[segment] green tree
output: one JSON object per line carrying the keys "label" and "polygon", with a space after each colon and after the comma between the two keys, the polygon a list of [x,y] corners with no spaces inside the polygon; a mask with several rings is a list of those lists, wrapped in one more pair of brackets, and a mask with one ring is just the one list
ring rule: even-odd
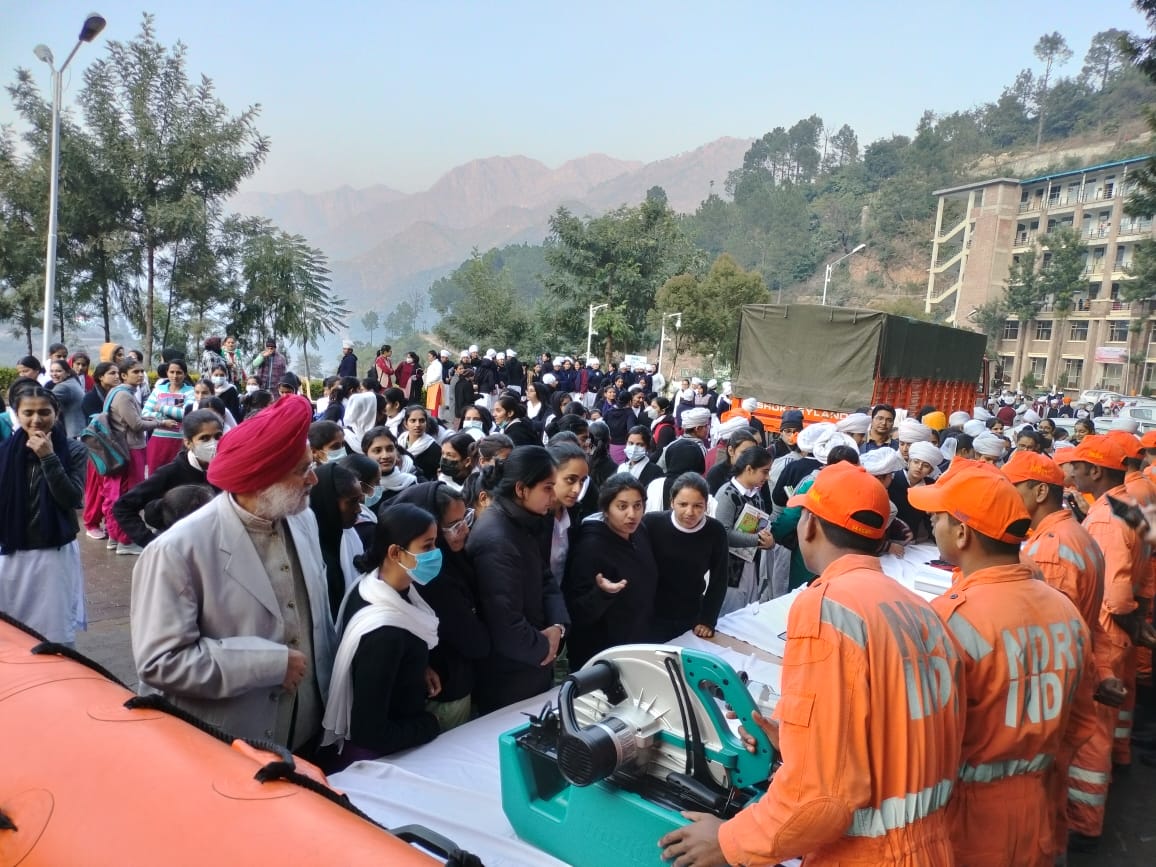
{"label": "green tree", "polygon": [[1006,284],[1005,303],[1007,310],[1018,317],[1021,323],[1021,330],[1027,327],[1027,323],[1035,319],[1042,307],[1044,298],[1040,275],[1036,268],[1037,253],[1033,248],[1018,257],[1010,267]]}
{"label": "green tree", "polygon": [[[1148,217],[1156,216],[1156,158],[1150,158],[1137,174],[1137,189],[1125,204],[1125,209],[1130,215]],[[1146,38],[1132,37],[1127,47],[1127,54],[1139,70],[1152,82],[1156,82],[1156,35]],[[1147,18],[1150,30],[1156,34],[1156,0],[1135,0],[1135,5]],[[1156,134],[1156,112],[1148,105],[1144,110],[1149,129]]]}
{"label": "green tree", "polygon": [[364,313],[361,319],[362,326],[367,331],[369,344],[373,344],[373,337],[375,332],[380,325],[380,321],[379,314],[375,311],[371,310]]}
{"label": "green tree", "polygon": [[1131,279],[1121,282],[1121,298],[1129,303],[1148,300],[1156,297],[1156,241],[1147,238],[1136,245],[1131,268]]}
{"label": "green tree", "polygon": [[301,343],[307,374],[310,368],[308,350],[310,346],[317,348],[321,336],[335,334],[344,327],[349,313],[344,301],[331,295],[329,284],[329,271],[324,253],[309,246],[303,237],[278,230],[266,221],[253,221],[248,225],[241,255],[241,277],[243,290],[234,300],[228,330],[233,333],[244,334],[257,346],[265,335]]}
{"label": "green tree", "polygon": [[421,312],[422,304],[420,297],[414,304],[407,299],[399,303],[385,319],[384,327],[390,339],[396,342],[403,342],[405,338],[409,338],[416,334],[418,318]]}
{"label": "green tree", "polygon": [[1095,33],[1092,38],[1080,76],[1082,82],[1098,91],[1103,91],[1113,79],[1122,72],[1128,61],[1128,44],[1130,40],[1130,33],[1114,28]]}
{"label": "green tree", "polygon": [[180,42],[170,49],[157,41],[152,16],[145,14],[139,34],[130,42],[109,41],[106,54],[85,71],[85,85],[78,99],[102,166],[123,184],[124,218],[122,229],[132,237],[144,286],[137,289],[142,300],[125,311],[144,334],[144,348],[150,358],[154,343],[158,279],[164,276],[166,261],[181,255],[180,241],[206,233],[221,220],[221,205],[262,163],[270,145],[253,126],[260,108],[254,106],[234,116],[216,96],[211,80],[206,77],[192,85],[186,69],[186,47]]}
{"label": "green tree", "polygon": [[1076,231],[1065,227],[1048,233],[1044,240],[1051,256],[1038,275],[1038,290],[1042,298],[1051,298],[1053,309],[1062,321],[1071,312],[1075,295],[1087,289],[1087,279],[1085,272],[1088,248]]}
{"label": "green tree", "polygon": [[27,163],[18,158],[15,137],[10,128],[0,126],[0,314],[13,323],[12,335],[24,338],[28,353],[32,354],[32,330],[37,323],[43,288],[44,237],[39,228],[40,213],[33,203],[36,189],[43,190]]}
{"label": "green tree", "polygon": [[741,268],[730,255],[724,253],[716,259],[704,278],[692,273],[678,275],[667,280],[658,292],[656,307],[659,314],[682,313],[680,326],[672,336],[670,326],[666,329],[674,344],[674,356],[689,346],[705,356],[713,357],[717,365],[731,363],[736,355],[740,313],[743,304],[768,303],[770,296],[761,274]]}
{"label": "green tree", "polygon": [[1008,318],[1008,309],[1002,299],[996,299],[980,305],[970,317],[979,327],[980,331],[987,337],[986,355],[990,358],[998,358],[998,344],[1003,334],[1004,328]]}
{"label": "green tree", "polygon": [[1039,149],[1042,143],[1046,110],[1048,106],[1049,86],[1054,68],[1065,64],[1073,55],[1063,36],[1056,31],[1040,37],[1033,50],[1036,58],[1045,64],[1043,73],[1037,79],[1037,109],[1038,115],[1036,148]]}
{"label": "green tree", "polygon": [[600,319],[605,355],[608,359],[614,346],[627,350],[649,343],[649,312],[653,307],[658,288],[671,276],[691,270],[700,257],[681,229],[670,206],[652,198],[635,207],[622,207],[600,217],[585,220],[560,207],[550,219],[550,235],[547,241],[546,260],[551,272],[546,276],[546,286],[555,303],[568,312],[572,324],[570,334],[575,343],[585,332],[587,305],[608,304]]}
{"label": "green tree", "polygon": [[462,299],[453,306],[433,328],[437,336],[451,345],[464,346],[472,343],[508,346],[516,346],[530,332],[530,322],[525,310],[516,297],[508,274],[493,267],[488,259],[493,251],[484,255],[475,249],[469,260],[455,272],[455,279],[464,291]]}

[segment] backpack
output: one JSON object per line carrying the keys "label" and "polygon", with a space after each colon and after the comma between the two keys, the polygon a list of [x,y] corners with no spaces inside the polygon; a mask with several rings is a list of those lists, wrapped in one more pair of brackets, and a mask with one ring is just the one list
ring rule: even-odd
{"label": "backpack", "polygon": [[98,474],[102,476],[112,476],[124,469],[128,464],[130,459],[128,447],[121,436],[114,431],[108,414],[113,397],[119,389],[127,390],[127,386],[120,385],[113,388],[106,397],[102,411],[91,418],[88,425],[80,433],[79,438],[88,451],[89,458]]}

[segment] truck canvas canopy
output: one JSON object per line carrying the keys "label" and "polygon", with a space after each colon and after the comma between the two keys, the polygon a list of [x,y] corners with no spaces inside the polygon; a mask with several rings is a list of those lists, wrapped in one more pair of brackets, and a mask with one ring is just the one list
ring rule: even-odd
{"label": "truck canvas canopy", "polygon": [[738,348],[738,371],[735,381],[735,392],[781,404],[848,412],[871,403],[880,381],[896,379],[975,383],[979,378],[986,338],[979,333],[872,310],[829,306],[823,305],[743,305]]}

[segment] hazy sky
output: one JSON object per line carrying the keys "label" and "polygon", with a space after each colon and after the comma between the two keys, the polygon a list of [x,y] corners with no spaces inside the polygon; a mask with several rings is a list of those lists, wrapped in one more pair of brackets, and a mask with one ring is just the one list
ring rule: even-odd
{"label": "hazy sky", "polygon": [[[833,127],[849,122],[864,144],[882,135],[911,132],[924,108],[947,112],[994,100],[1022,67],[1037,65],[1031,50],[1039,35],[1058,29],[1076,54],[1064,72],[1078,73],[1091,35],[1110,26],[1142,32],[1146,23],[1127,0],[1063,0],[1053,3],[839,0],[727,2],[596,0],[569,4],[504,0],[378,2],[279,0],[0,0],[0,66],[8,83],[16,66],[29,67],[47,92],[49,71],[32,56],[33,46],[44,41],[62,62],[93,6],[110,22],[103,35],[76,55],[66,85],[66,102],[81,88],[80,72],[110,39],[131,40],[144,10],[154,12],[160,41],[186,43],[190,76],[208,75],[234,113],[255,102],[263,106],[258,128],[273,139],[270,158],[245,189],[272,191],[386,184],[408,192],[424,189],[451,167],[481,156],[524,154],[552,166],[593,151],[638,161],[663,158],[723,136],[752,137],[816,112]],[[2,98],[0,122],[12,120],[11,104]]]}

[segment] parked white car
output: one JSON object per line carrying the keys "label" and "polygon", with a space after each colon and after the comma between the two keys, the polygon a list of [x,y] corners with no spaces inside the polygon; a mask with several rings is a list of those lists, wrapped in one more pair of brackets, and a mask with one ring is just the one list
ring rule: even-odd
{"label": "parked white car", "polygon": [[1097,433],[1103,433],[1112,429],[1113,424],[1117,419],[1128,418],[1135,420],[1138,425],[1138,432],[1142,434],[1152,430],[1156,430],[1156,402],[1144,402],[1138,401],[1121,407],[1117,416],[1105,416],[1095,419],[1095,429]]}

